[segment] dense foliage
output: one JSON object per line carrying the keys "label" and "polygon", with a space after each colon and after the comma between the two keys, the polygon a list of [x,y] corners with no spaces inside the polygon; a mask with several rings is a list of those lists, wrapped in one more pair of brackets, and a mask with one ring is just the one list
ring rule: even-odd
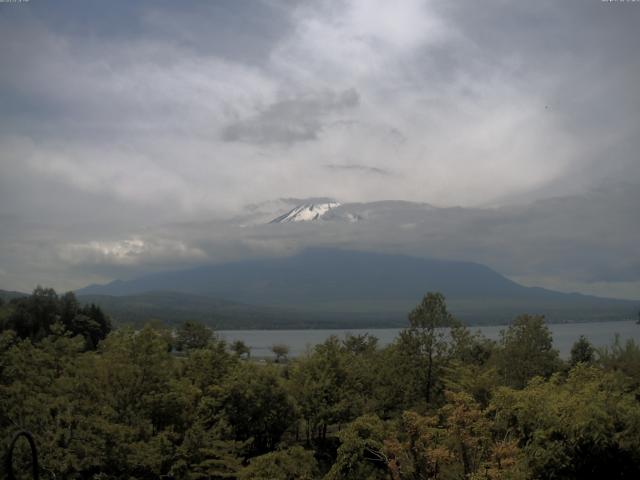
{"label": "dense foliage", "polygon": [[53,289],[38,286],[33,292],[31,296],[13,298],[0,312],[0,331],[13,330],[18,337],[34,341],[38,341],[51,334],[57,329],[62,328],[72,336],[81,335],[85,340],[85,348],[90,349],[95,349],[99,341],[105,338],[111,330],[111,322],[98,305],[92,304],[81,306],[72,291],[59,297]]}
{"label": "dense foliage", "polygon": [[[429,293],[409,316],[409,325],[393,344],[381,349],[372,335],[332,337],[302,358],[290,359],[281,351],[277,362],[252,359],[245,344],[228,345],[200,325],[188,322],[175,333],[157,325],[137,330],[122,328],[108,334],[108,318],[72,301],[74,297],[39,288],[30,298],[2,306],[0,342],[0,440],[6,445],[17,428],[29,429],[38,441],[43,478],[96,479],[158,479],[325,480],[512,479],[640,478],[640,348],[632,342],[597,351],[584,338],[577,342],[567,363],[560,359],[542,317],[519,316],[496,343],[470,331],[449,315],[442,295]],[[27,470],[19,449],[15,464]],[[105,334],[91,336],[96,328]]]}

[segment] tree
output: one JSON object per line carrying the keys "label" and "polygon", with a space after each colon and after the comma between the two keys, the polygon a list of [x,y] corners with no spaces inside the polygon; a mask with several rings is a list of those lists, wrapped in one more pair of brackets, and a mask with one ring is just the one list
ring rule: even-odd
{"label": "tree", "polygon": [[209,343],[213,336],[213,332],[202,323],[193,321],[185,321],[178,329],[176,333],[176,338],[175,347],[177,351],[188,351],[205,348]]}
{"label": "tree", "polygon": [[445,443],[447,431],[438,425],[438,416],[423,416],[413,411],[405,411],[400,418],[397,437],[388,439],[386,443],[386,452],[390,460],[388,464],[393,480],[411,480],[432,479],[436,480],[447,477],[441,476],[442,472],[451,466],[456,461],[453,452]]}
{"label": "tree", "polygon": [[79,333],[89,340],[95,349],[99,341],[104,340],[112,329],[111,318],[105,314],[99,306],[92,303],[81,308],[79,313],[88,317],[94,322],[91,330],[85,330],[84,334],[80,329]]}
{"label": "tree", "polygon": [[238,473],[242,468],[242,453],[247,443],[229,439],[229,433],[225,425],[206,426],[198,419],[185,434],[182,443],[177,449],[175,458],[171,467],[171,474],[177,478],[188,480],[223,479],[236,479]]}
{"label": "tree", "polygon": [[33,433],[38,443],[40,464],[45,471],[56,472],[62,478],[69,478],[81,469],[88,468],[100,460],[97,454],[89,457],[82,453],[82,449],[90,449],[94,446],[95,435],[91,433],[90,412],[95,412],[95,406],[88,397],[86,386],[90,383],[85,375],[91,362],[87,362],[90,353],[82,353],[84,343],[80,337],[70,338],[59,322],[52,326],[52,334],[35,343],[27,339],[18,340],[13,332],[6,332],[0,336],[0,443],[4,444],[17,428],[27,429]]}
{"label": "tree", "polygon": [[233,352],[240,358],[244,357],[249,359],[251,354],[251,350],[249,346],[247,346],[245,342],[241,340],[237,340],[232,343],[230,347]]}
{"label": "tree", "polygon": [[519,460],[519,451],[517,445],[511,440],[504,438],[495,438],[492,431],[492,424],[485,411],[481,409],[479,404],[468,394],[447,392],[447,404],[440,409],[441,415],[444,419],[444,428],[446,432],[443,444],[447,446],[454,459],[452,470],[458,470],[461,478],[485,478],[489,480],[500,480],[516,478],[522,473],[522,466]]}
{"label": "tree", "polygon": [[350,353],[356,355],[364,355],[373,353],[376,351],[378,344],[378,339],[368,333],[355,335],[350,333],[347,333],[342,343],[345,350]]}
{"label": "tree", "polygon": [[225,342],[217,338],[210,342],[206,348],[193,350],[182,363],[182,376],[193,385],[206,395],[217,388],[236,366],[238,362],[238,358],[227,351]]}
{"label": "tree", "polygon": [[30,296],[17,299],[14,305],[14,309],[12,313],[5,324],[5,328],[14,330],[20,338],[28,338],[33,341],[38,341],[45,337],[51,333],[51,326],[60,319],[59,312],[59,299],[54,289],[37,286]]}
{"label": "tree", "polygon": [[113,409],[113,420],[129,426],[137,425],[142,421],[149,421],[152,429],[159,430],[164,426],[166,412],[160,398],[170,390],[170,383],[174,374],[173,358],[168,351],[166,341],[161,331],[146,327],[139,331],[128,329],[119,329],[106,340],[102,346],[100,356],[96,359],[95,374],[101,397],[100,402]]}
{"label": "tree", "polygon": [[251,451],[255,453],[265,453],[276,446],[284,433],[296,420],[292,418],[293,404],[279,375],[279,369],[271,366],[262,366],[243,362],[238,364],[216,391],[212,391],[212,398],[203,411],[213,422],[223,422],[228,425],[233,440],[250,442]]}
{"label": "tree", "polygon": [[621,343],[619,335],[616,333],[613,343],[610,347],[605,347],[598,350],[598,362],[604,369],[614,371],[620,371],[633,380],[636,386],[640,386],[640,345],[632,339],[628,339],[624,344]]}
{"label": "tree", "polygon": [[313,480],[317,478],[318,468],[317,462],[314,457],[313,451],[306,450],[298,445],[285,450],[280,450],[268,453],[251,459],[249,465],[239,472],[238,476],[238,480]]}
{"label": "tree", "polygon": [[384,422],[374,415],[369,415],[358,418],[341,431],[339,435],[341,444],[337,452],[336,460],[330,470],[324,478],[326,480],[356,480],[365,479],[372,480],[388,478],[388,467],[389,459],[385,451],[385,440],[387,433]]}
{"label": "tree", "polygon": [[371,397],[375,402],[374,412],[382,418],[389,418],[399,413],[404,409],[413,407],[417,401],[421,401],[424,395],[420,392],[419,383],[422,376],[413,367],[416,362],[412,360],[401,341],[397,341],[383,349],[364,366],[372,376],[372,393]]}
{"label": "tree", "polygon": [[442,367],[448,350],[446,334],[442,327],[451,327],[456,323],[452,316],[447,309],[444,296],[439,293],[427,293],[422,300],[409,315],[409,328],[402,331],[399,337],[399,344],[409,363],[409,370],[413,371],[417,377],[418,387],[426,404],[431,403],[434,389],[434,382]]}
{"label": "tree", "polygon": [[276,344],[272,346],[272,351],[275,355],[276,357],[275,362],[279,364],[282,360],[286,361],[290,350],[288,345],[283,344]]}
{"label": "tree", "polygon": [[290,389],[306,425],[306,433],[307,445],[314,439],[326,440],[328,426],[333,424],[347,422],[354,418],[353,406],[358,396],[364,394],[352,388],[349,381],[349,370],[348,366],[349,358],[342,349],[340,340],[335,336],[331,336],[323,344],[317,345],[310,356],[297,360],[291,369],[290,380]]}
{"label": "tree", "polygon": [[553,349],[551,333],[545,323],[543,316],[535,315],[521,315],[515,319],[508,329],[501,332],[500,348],[497,354],[498,371],[506,385],[522,389],[530,379],[537,375],[547,377],[560,368],[560,361],[558,351]]}
{"label": "tree", "polygon": [[486,364],[493,354],[496,347],[496,342],[485,337],[480,332],[472,333],[466,325],[458,324],[454,324],[450,330],[452,342],[452,357],[467,365],[482,366]]}
{"label": "tree", "polygon": [[59,297],[53,289],[38,286],[31,296],[16,299],[13,310],[3,328],[12,329],[22,338],[28,338],[34,341],[40,341],[47,336],[51,335],[55,324],[60,323],[73,336],[79,335],[85,338],[85,350],[94,350],[100,341],[104,339],[111,330],[111,322],[108,316],[104,314],[100,307],[93,304],[81,306],[73,292],[69,292]]}
{"label": "tree", "polygon": [[458,325],[451,328],[452,346],[452,357],[447,367],[446,376],[443,382],[447,390],[454,392],[465,392],[471,394],[475,400],[485,408],[488,404],[492,391],[498,383],[497,374],[491,360],[496,350],[496,342],[486,338],[478,332],[473,334],[464,325]]}
{"label": "tree", "polygon": [[640,436],[637,431],[640,420],[640,406],[634,393],[626,391],[625,381],[618,373],[609,372],[584,364],[578,364],[566,377],[558,372],[546,381],[542,377],[534,378],[522,391],[504,387],[498,389],[492,401],[491,411],[496,420],[494,427],[497,436],[510,436],[516,439],[523,452],[530,471],[530,478],[550,479],[605,478],[640,478]]}
{"label": "tree", "polygon": [[583,363],[590,364],[594,362],[595,358],[595,350],[591,343],[582,335],[581,335],[579,339],[575,342],[571,349],[570,356],[570,364],[572,367],[575,366],[579,363]]}

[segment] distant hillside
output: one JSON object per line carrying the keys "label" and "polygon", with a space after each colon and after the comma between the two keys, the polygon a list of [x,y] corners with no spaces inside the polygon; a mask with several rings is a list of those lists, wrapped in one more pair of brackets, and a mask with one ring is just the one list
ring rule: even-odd
{"label": "distant hillside", "polygon": [[[116,281],[103,286],[95,285],[77,291],[83,301],[95,301],[115,316],[170,318],[197,318],[230,328],[311,326],[400,325],[405,323],[406,315],[428,290],[444,292],[453,314],[470,323],[505,323],[520,313],[541,313],[556,322],[612,320],[635,317],[638,303],[576,294],[566,294],[538,288],[523,287],[485,266],[468,262],[433,260],[404,256],[330,249],[310,249],[292,257],[244,261],[155,274],[128,281]],[[99,299],[95,295],[110,296]]]}
{"label": "distant hillside", "polygon": [[29,295],[30,294],[14,291],[9,291],[0,289],[0,297],[1,299],[6,301],[10,301],[11,299],[24,297]]}
{"label": "distant hillside", "polygon": [[176,325],[187,320],[196,320],[207,324],[216,329],[293,329],[318,328],[363,328],[370,327],[403,326],[406,322],[406,315],[399,315],[392,318],[387,315],[373,315],[336,312],[332,313],[248,305],[239,303],[222,301],[208,297],[169,291],[156,291],[124,296],[94,295],[78,295],[79,300],[83,303],[94,303],[100,305],[113,319],[116,324],[130,324],[139,326],[151,320],[158,320],[168,325]]}

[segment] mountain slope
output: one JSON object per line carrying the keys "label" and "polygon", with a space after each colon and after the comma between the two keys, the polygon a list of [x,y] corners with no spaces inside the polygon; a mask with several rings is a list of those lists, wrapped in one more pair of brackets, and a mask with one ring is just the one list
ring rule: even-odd
{"label": "mountain slope", "polygon": [[309,203],[300,205],[295,207],[286,213],[274,219],[270,223],[284,223],[308,221],[318,220],[335,208],[340,206],[340,203],[334,202],[328,202],[324,203]]}
{"label": "mountain slope", "polygon": [[1,298],[5,301],[9,301],[13,299],[28,296],[29,294],[21,292],[4,290],[0,289],[0,298]]}
{"label": "mountain slope", "polygon": [[[91,294],[78,294],[79,301],[85,304],[94,303],[101,306],[114,320],[118,324],[131,324],[139,326],[151,320],[158,320],[168,325],[177,325],[184,321],[193,320],[205,323],[217,329],[286,328],[310,328],[316,326],[329,326],[340,327],[345,319],[307,316],[303,318],[294,311],[267,307],[257,307],[234,302],[225,301],[210,297],[170,291],[153,291],[132,295],[118,296]],[[350,318],[351,326],[360,326],[356,319]]]}
{"label": "mountain slope", "polygon": [[504,323],[518,313],[544,313],[553,321],[602,320],[635,316],[636,302],[606,299],[576,294],[565,294],[538,288],[523,287],[483,265],[467,262],[433,260],[404,256],[330,249],[311,249],[290,257],[243,261],[179,271],[159,273],[128,281],[118,281],[102,286],[93,286],[77,291],[79,295],[97,294],[114,296],[137,295],[152,291],[169,291],[225,300],[255,307],[294,312],[299,319],[342,320],[369,318],[377,324],[382,321],[398,324],[427,291],[439,291],[445,294],[453,312],[464,320],[481,323]]}
{"label": "mountain slope", "polygon": [[188,293],[213,295],[234,301],[262,304],[303,304],[344,299],[377,298],[414,298],[431,289],[436,289],[450,295],[518,294],[524,288],[486,267],[475,263],[427,259],[405,256],[330,249],[314,248],[290,257],[240,261],[179,271],[157,273],[128,281],[117,280],[103,286],[94,285],[78,291],[79,294],[94,293],[121,295],[140,293],[152,290],[170,290]]}

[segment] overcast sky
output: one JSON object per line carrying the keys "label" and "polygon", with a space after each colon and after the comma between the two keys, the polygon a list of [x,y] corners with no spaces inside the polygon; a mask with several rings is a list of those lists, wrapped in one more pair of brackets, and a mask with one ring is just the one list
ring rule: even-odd
{"label": "overcast sky", "polygon": [[[290,233],[235,229],[229,219],[246,213],[246,206],[285,198],[330,197],[344,203],[397,199],[461,208],[460,225],[430,237],[400,234],[384,241],[385,248],[428,256],[444,256],[481,261],[519,281],[562,289],[640,299],[640,214],[636,210],[640,187],[640,3],[592,0],[480,1],[357,0],[351,1],[54,1],[32,0],[22,3],[0,3],[0,288],[30,290],[39,282],[65,290],[153,269],[170,268],[279,251],[291,242]],[[336,245],[355,246],[371,233],[361,226],[330,233]],[[296,232],[297,247],[318,235]],[[478,244],[456,237],[462,229],[472,240],[479,231]]]}

